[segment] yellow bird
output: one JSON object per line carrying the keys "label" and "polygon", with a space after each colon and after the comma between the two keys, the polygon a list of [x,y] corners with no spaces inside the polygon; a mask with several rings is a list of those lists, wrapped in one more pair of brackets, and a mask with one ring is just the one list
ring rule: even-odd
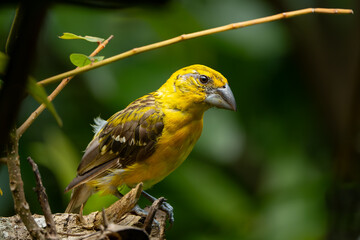
{"label": "yellow bird", "polygon": [[[143,182],[143,189],[147,189],[162,180],[173,171],[187,158],[201,134],[203,126],[203,116],[205,111],[212,107],[216,107],[236,111],[235,99],[226,79],[222,74],[208,67],[201,65],[192,65],[176,71],[158,90],[148,94],[132,102],[124,109],[116,113],[107,120],[96,119],[95,136],[87,147],[77,170],[77,175],[66,188],[65,192],[73,190],[66,212],[78,212],[94,192],[99,191],[121,197],[118,188],[124,185],[135,187],[139,182]],[[155,199],[144,193],[149,198]]]}

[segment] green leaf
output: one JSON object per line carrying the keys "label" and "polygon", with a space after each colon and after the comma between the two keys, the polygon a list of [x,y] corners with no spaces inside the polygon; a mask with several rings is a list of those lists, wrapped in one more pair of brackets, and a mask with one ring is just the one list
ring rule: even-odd
{"label": "green leaf", "polygon": [[85,56],[87,55],[76,53],[74,53],[70,55],[70,59],[72,63],[73,64],[78,67],[82,67],[92,63],[100,61],[104,59],[104,56],[91,57]]}
{"label": "green leaf", "polygon": [[0,75],[1,75],[5,74],[6,68],[8,61],[8,57],[5,53],[1,52],[0,53]]}
{"label": "green leaf", "polygon": [[57,122],[59,126],[62,126],[62,121],[55,109],[54,105],[49,101],[47,97],[48,97],[45,90],[42,86],[38,85],[35,79],[31,77],[28,78],[27,86],[27,90],[30,95],[37,101],[42,104],[42,103],[45,104],[45,105],[51,113]]}
{"label": "green leaf", "polygon": [[83,54],[74,53],[70,55],[70,59],[72,63],[73,64],[78,67],[82,67],[91,63],[91,60],[88,58],[89,57]]}
{"label": "green leaf", "polygon": [[71,33],[63,33],[63,35],[58,38],[65,39],[78,39],[85,40],[91,42],[101,42],[105,40],[102,38],[90,36],[84,36],[86,37],[81,36]]}
{"label": "green leaf", "polygon": [[59,38],[64,39],[83,39],[83,37],[76,35],[72,33],[63,33],[63,35],[61,36],[59,36]]}
{"label": "green leaf", "polygon": [[101,61],[104,59],[104,56],[96,56],[92,57],[89,57],[89,58],[92,62],[96,62]]}
{"label": "green leaf", "polygon": [[102,38],[90,36],[86,36],[85,35],[84,40],[91,42],[102,42],[105,40]]}

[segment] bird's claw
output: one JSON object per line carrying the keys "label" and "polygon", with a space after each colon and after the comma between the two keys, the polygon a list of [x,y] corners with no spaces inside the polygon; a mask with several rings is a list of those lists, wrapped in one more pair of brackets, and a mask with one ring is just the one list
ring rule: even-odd
{"label": "bird's claw", "polygon": [[132,209],[132,213],[133,212],[137,215],[143,217],[147,217],[148,213],[147,211],[143,209],[138,205],[137,205]]}
{"label": "bird's claw", "polygon": [[162,210],[167,213],[169,221],[170,227],[174,222],[174,216],[173,207],[168,203],[164,201],[161,205],[160,208]]}
{"label": "bird's claw", "polygon": [[[162,203],[159,207],[159,209],[167,213],[167,215],[169,220],[170,228],[174,222],[174,217],[173,208],[170,204],[165,201],[167,200],[163,198]],[[146,198],[153,203],[159,199],[157,199],[146,192],[144,191],[142,191],[142,195]]]}
{"label": "bird's claw", "polygon": [[[172,224],[173,226],[174,220],[174,215],[173,208],[169,203],[165,202],[164,202],[160,205],[160,209],[165,212],[166,212],[167,215],[169,220],[170,228],[171,228]],[[147,218],[146,217],[148,216],[148,212],[137,205],[131,211],[135,213],[135,214],[139,216]],[[154,218],[154,223],[159,226],[159,222],[155,219]]]}
{"label": "bird's claw", "polygon": [[[132,209],[132,213],[133,212],[137,215],[145,218],[147,217],[149,213],[145,210],[143,209],[138,205],[137,205]],[[153,223],[157,226],[159,227],[160,225],[160,223],[155,219],[153,219]]]}

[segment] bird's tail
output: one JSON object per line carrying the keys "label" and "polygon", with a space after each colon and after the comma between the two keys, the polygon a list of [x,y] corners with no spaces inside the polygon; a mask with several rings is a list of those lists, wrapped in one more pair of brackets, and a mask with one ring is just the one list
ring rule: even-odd
{"label": "bird's tail", "polygon": [[88,184],[83,184],[73,189],[73,190],[70,201],[65,211],[67,213],[79,213],[80,211],[81,206],[86,203],[87,199],[90,197],[93,192],[93,188],[92,187],[87,185]]}

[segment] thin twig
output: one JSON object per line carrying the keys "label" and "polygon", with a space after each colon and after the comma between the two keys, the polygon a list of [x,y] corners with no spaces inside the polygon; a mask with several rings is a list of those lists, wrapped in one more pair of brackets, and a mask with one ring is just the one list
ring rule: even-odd
{"label": "thin twig", "polygon": [[[45,104],[41,104],[28,118],[17,130],[18,137],[20,138],[22,135],[27,129],[35,120],[45,109],[46,108]],[[64,78],[61,82],[55,89],[48,97],[48,100],[51,101],[56,97],[69,82],[74,76],[69,76],[71,77]],[[111,35],[108,39],[99,44],[99,46],[89,55],[92,56],[96,56],[108,43],[113,37],[113,35]],[[75,68],[79,70],[79,67]],[[41,81],[37,83],[41,84]]]}
{"label": "thin twig", "polygon": [[22,221],[28,230],[31,236],[36,239],[45,239],[42,229],[38,226],[31,214],[29,206],[26,200],[23,185],[24,185],[21,177],[19,156],[18,153],[18,140],[15,129],[10,133],[10,139],[9,146],[12,148],[8,150],[9,153],[7,163],[8,168],[10,189],[12,193],[14,203],[14,207],[15,211],[20,217]]}
{"label": "thin twig", "polygon": [[[99,44],[97,48],[90,54],[90,57],[94,57],[95,56],[103,49],[104,49],[109,42],[114,36],[112,34],[109,38],[100,43]],[[39,85],[46,85],[46,81],[45,83],[44,80],[38,82]],[[75,76],[69,76],[68,78],[72,79]],[[75,70],[80,68],[81,67],[77,67],[76,69],[75,67]]]}
{"label": "thin twig", "polygon": [[218,27],[183,35],[159,42],[133,49],[125,52],[103,60],[83,67],[78,69],[73,70],[45,79],[40,82],[42,84],[48,84],[56,82],[64,78],[86,72],[93,69],[97,68],[122,59],[144,52],[156,49],[162,47],[180,42],[186,40],[217,33],[236,29],[259,24],[297,16],[302,15],[313,13],[334,14],[350,14],[354,12],[349,9],[337,9],[315,8],[308,8],[301,10],[286,12],[270,16],[247,21],[240,22]]}
{"label": "thin twig", "polygon": [[144,223],[144,228],[147,233],[150,234],[152,228],[151,227],[153,221],[157,210],[159,209],[161,205],[165,200],[165,198],[163,197],[161,197],[154,201],[150,208],[147,216]]}
{"label": "thin twig", "polygon": [[47,234],[48,234],[51,239],[57,238],[56,228],[54,220],[52,216],[52,215],[45,188],[43,185],[40,173],[37,164],[33,161],[31,157],[28,157],[27,159],[31,166],[35,176],[36,182],[36,190],[41,207],[45,217]]}

